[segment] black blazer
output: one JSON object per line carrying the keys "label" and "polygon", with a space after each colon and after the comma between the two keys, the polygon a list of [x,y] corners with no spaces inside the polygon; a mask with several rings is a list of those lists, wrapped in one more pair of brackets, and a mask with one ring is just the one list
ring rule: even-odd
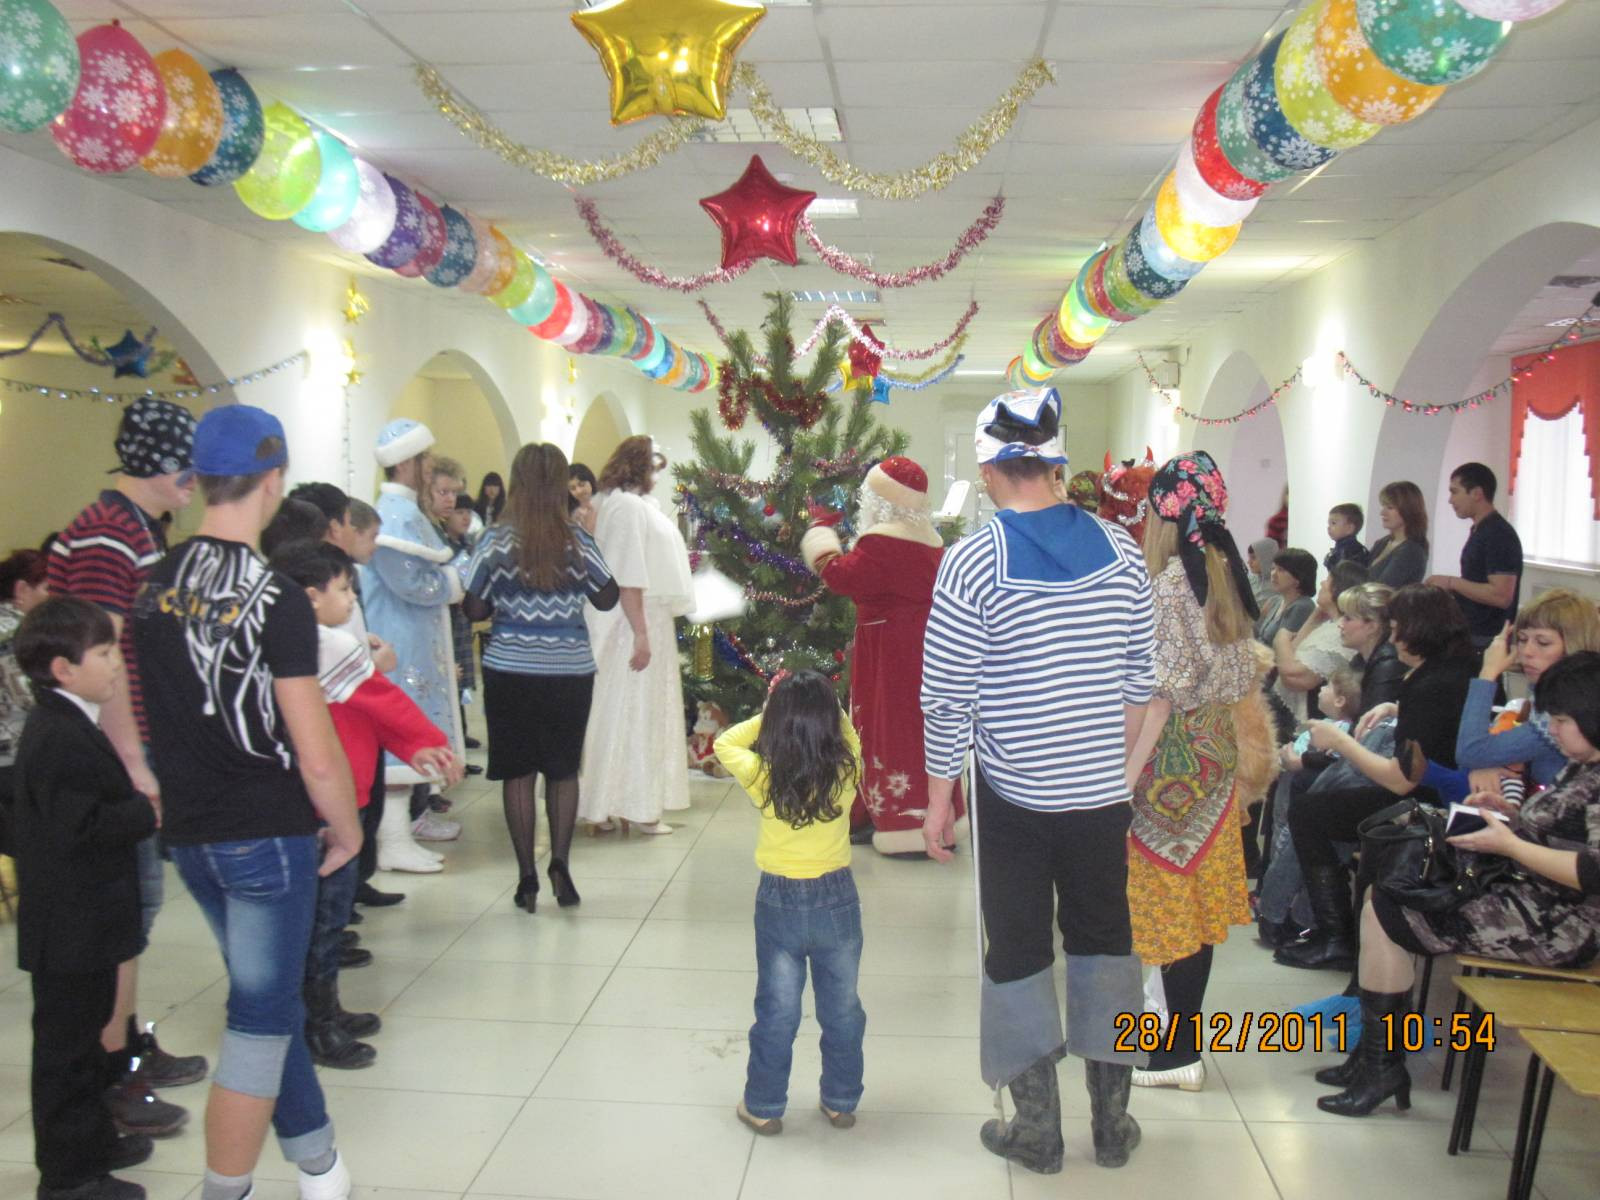
{"label": "black blazer", "polygon": [[140,938],[140,900],[136,843],[156,830],[155,813],[148,801],[134,791],[130,778],[106,736],[73,701],[47,691],[29,717],[20,738],[15,766],[14,836],[19,896],[18,962],[21,969],[34,972],[85,973],[115,966],[138,954]]}

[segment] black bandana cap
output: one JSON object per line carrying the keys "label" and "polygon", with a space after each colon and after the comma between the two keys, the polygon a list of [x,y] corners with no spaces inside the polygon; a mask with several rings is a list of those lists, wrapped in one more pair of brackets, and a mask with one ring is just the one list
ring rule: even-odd
{"label": "black bandana cap", "polygon": [[194,415],[181,405],[150,397],[141,397],[133,402],[123,413],[115,444],[120,466],[110,473],[121,473],[137,478],[148,478],[181,472],[192,467],[193,443],[196,421]]}

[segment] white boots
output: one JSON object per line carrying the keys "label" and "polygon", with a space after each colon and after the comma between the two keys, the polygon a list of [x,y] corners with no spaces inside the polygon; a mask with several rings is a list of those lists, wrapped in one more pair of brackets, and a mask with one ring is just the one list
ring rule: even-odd
{"label": "white boots", "polygon": [[377,864],[380,870],[416,873],[439,873],[442,869],[443,857],[418,844],[412,837],[412,822],[409,809],[410,787],[392,787],[387,789],[383,814],[378,832]]}

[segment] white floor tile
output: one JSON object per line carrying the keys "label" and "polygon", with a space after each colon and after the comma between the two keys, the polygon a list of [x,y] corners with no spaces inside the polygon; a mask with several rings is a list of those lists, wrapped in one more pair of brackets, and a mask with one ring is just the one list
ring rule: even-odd
{"label": "white floor tile", "polygon": [[529,1021],[575,1023],[581,1019],[609,974],[607,968],[595,966],[484,962],[458,960],[433,964],[387,1010],[397,1015],[503,1021]]}

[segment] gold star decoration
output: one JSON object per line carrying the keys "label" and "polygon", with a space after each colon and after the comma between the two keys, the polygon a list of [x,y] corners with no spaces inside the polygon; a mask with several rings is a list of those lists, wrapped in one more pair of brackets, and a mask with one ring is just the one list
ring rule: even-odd
{"label": "gold star decoration", "polygon": [[357,369],[356,361],[357,355],[352,341],[346,338],[342,348],[345,361],[349,364],[345,377],[344,387],[349,388],[360,385],[364,373]]}
{"label": "gold star decoration", "polygon": [[360,290],[353,275],[348,285],[346,295],[346,303],[342,311],[347,324],[356,324],[370,311],[370,302]]}
{"label": "gold star decoration", "polygon": [[765,14],[764,5],[727,0],[614,0],[571,15],[572,23],[597,52],[610,81],[611,122],[620,125],[652,115],[693,115],[719,121],[724,119],[735,54]]}

